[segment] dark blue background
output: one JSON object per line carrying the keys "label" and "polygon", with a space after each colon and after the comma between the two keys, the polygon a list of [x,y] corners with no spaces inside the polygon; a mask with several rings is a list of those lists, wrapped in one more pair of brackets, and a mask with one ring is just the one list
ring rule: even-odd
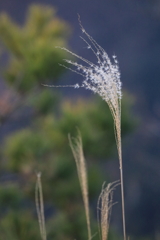
{"label": "dark blue background", "polygon": [[[133,111],[135,115],[139,117],[140,122],[135,133],[127,137],[124,141],[124,170],[125,192],[126,204],[127,230],[128,234],[138,236],[147,234],[152,236],[152,239],[156,239],[157,234],[160,233],[160,2],[155,0],[63,0],[43,0],[39,1],[25,0],[0,0],[0,11],[7,11],[18,23],[23,24],[28,6],[32,3],[39,3],[52,5],[56,7],[58,16],[67,21],[72,26],[72,36],[70,40],[70,47],[77,53],[91,59],[90,52],[85,48],[85,44],[79,37],[81,33],[78,22],[77,13],[80,14],[82,23],[86,30],[107,52],[110,56],[116,54],[119,62],[121,73],[123,88],[133,95],[135,103]],[[82,80],[73,74],[66,74],[61,81],[63,83],[75,83]],[[20,124],[7,123],[1,131],[1,137]],[[86,96],[91,94],[84,90],[66,90],[65,94],[69,95],[82,94]],[[115,207],[113,219],[113,223],[117,228],[121,228],[117,223],[122,218],[115,213],[120,211]],[[108,166],[111,171],[118,166],[115,162],[115,166]]]}

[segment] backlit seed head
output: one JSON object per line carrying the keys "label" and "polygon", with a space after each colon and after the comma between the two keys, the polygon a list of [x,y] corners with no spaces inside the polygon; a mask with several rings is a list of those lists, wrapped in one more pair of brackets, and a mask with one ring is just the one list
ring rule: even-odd
{"label": "backlit seed head", "polygon": [[113,58],[111,62],[111,60],[108,56],[108,55],[105,51],[85,30],[80,23],[81,28],[82,32],[86,38],[82,38],[83,40],[87,45],[87,49],[90,49],[93,53],[97,59],[97,64],[95,64],[80,56],[72,52],[65,48],[61,48],[81,60],[86,64],[84,65],[68,60],[64,60],[68,63],[74,66],[75,70],[73,68],[73,71],[83,76],[85,78],[84,79],[81,86],[79,84],[75,84],[73,88],[85,87],[83,88],[89,89],[95,93],[98,93],[105,101],[109,103],[116,109],[117,101],[122,98],[122,93],[121,89],[122,85],[120,79],[120,73],[117,59],[115,55],[113,55]]}

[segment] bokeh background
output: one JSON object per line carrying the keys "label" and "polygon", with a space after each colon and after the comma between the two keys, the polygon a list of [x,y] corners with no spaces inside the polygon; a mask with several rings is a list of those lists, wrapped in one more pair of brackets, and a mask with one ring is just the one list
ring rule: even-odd
{"label": "bokeh background", "polygon": [[[81,77],[67,71],[58,65],[65,58],[71,58],[67,53],[55,48],[55,46],[65,46],[82,56],[94,61],[93,57],[79,36],[83,36],[79,26],[77,14],[79,14],[83,25],[86,30],[107,52],[110,56],[117,55],[120,68],[124,94],[122,109],[122,121],[126,218],[127,233],[131,240],[160,240],[160,93],[160,2],[156,0],[104,0],[36,0],[0,0],[0,7],[0,94],[0,115],[1,119],[0,134],[1,147],[0,192],[1,217],[0,222],[0,234],[4,240],[11,239],[40,239],[34,201],[34,188],[36,180],[35,171],[41,170],[44,193],[46,221],[47,225],[48,239],[84,239],[86,235],[86,226],[81,203],[81,196],[74,161],[69,148],[67,137],[68,131],[75,135],[77,126],[81,130],[89,172],[89,182],[93,224],[93,232],[96,232],[96,203],[103,181],[113,181],[119,179],[119,169],[114,138],[113,126],[110,114],[104,102],[88,91],[81,89],[50,89],[44,87],[40,83],[57,84],[73,84],[82,82]],[[119,187],[115,193],[115,201],[119,202],[114,206],[112,215],[110,239],[121,239],[122,232],[120,194]]]}

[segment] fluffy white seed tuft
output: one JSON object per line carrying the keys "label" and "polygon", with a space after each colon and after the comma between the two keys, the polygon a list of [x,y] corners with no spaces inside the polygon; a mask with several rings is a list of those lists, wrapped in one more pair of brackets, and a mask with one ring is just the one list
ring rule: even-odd
{"label": "fluffy white seed tuft", "polygon": [[113,55],[113,61],[111,61],[104,49],[100,46],[97,43],[85,30],[81,24],[81,21],[80,24],[82,32],[88,40],[88,42],[85,38],[81,37],[83,41],[87,44],[87,49],[89,49],[93,52],[97,59],[97,64],[95,64],[80,56],[72,52],[65,48],[61,48],[64,50],[68,52],[79,59],[83,61],[86,65],[79,64],[79,63],[68,60],[65,59],[65,62],[69,63],[75,67],[75,70],[69,69],[83,76],[85,78],[84,79],[81,86],[79,84],[71,85],[75,88],[83,87],[92,91],[95,93],[99,94],[102,98],[104,100],[110,104],[111,104],[113,108],[115,108],[117,104],[117,103],[122,97],[122,93],[121,89],[122,85],[120,79],[120,73],[117,59],[115,55]]}

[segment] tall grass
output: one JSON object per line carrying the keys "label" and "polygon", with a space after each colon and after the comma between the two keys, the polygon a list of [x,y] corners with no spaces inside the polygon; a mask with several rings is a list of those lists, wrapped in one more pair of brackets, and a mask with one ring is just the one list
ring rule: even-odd
{"label": "tall grass", "polygon": [[81,85],[77,84],[73,85],[58,86],[52,85],[44,85],[51,87],[71,87],[78,88],[82,87],[90,90],[94,92],[99,94],[102,98],[108,105],[110,110],[113,117],[114,125],[114,129],[117,148],[118,152],[119,162],[120,175],[121,191],[122,213],[123,230],[123,234],[124,240],[126,240],[125,212],[124,195],[123,171],[122,158],[121,130],[121,101],[122,95],[121,86],[120,73],[117,59],[115,55],[113,57],[112,62],[108,55],[102,47],[88,34],[84,28],[81,23],[80,18],[79,19],[79,23],[84,37],[81,37],[83,41],[87,44],[87,48],[90,49],[95,56],[97,60],[96,64],[76,54],[65,48],[60,48],[66,51],[72,55],[79,59],[87,65],[83,65],[73,61],[66,59],[64,61],[74,66],[76,69],[67,68],[69,67],[63,66],[74,72],[81,75],[84,79]]}
{"label": "tall grass", "polygon": [[[92,237],[91,230],[89,204],[88,187],[87,178],[88,180],[87,171],[85,157],[84,157],[82,141],[81,136],[79,131],[78,130],[78,135],[76,138],[72,137],[69,134],[69,143],[76,163],[77,171],[80,184],[84,206],[86,218],[88,234],[88,240],[92,239],[94,235]],[[116,182],[110,183],[105,187],[105,183],[103,184],[101,192],[98,199],[97,208],[97,217],[99,228],[100,239],[103,240],[107,240],[108,238],[109,227],[111,212],[113,204],[113,192],[115,189],[118,184],[119,186],[119,181],[114,181]],[[44,206],[43,199],[43,194],[41,180],[41,173],[37,173],[37,179],[35,193],[35,199],[39,225],[41,238],[43,240],[47,240],[46,230],[45,225]]]}
{"label": "tall grass", "polygon": [[[69,135],[69,141],[72,152],[76,163],[79,180],[81,188],[84,205],[86,215],[86,219],[88,232],[88,240],[92,239],[90,222],[89,207],[88,187],[87,180],[87,173],[86,164],[83,152],[82,140],[81,137],[80,133],[78,130],[78,135],[75,139]],[[111,211],[113,204],[112,199],[113,201],[113,191],[115,188],[119,183],[119,181],[115,181],[117,182],[109,183],[105,188],[105,184],[103,184],[101,193],[100,194],[97,205],[97,216],[99,227],[100,239],[103,240],[107,240],[108,236],[110,219]]]}

